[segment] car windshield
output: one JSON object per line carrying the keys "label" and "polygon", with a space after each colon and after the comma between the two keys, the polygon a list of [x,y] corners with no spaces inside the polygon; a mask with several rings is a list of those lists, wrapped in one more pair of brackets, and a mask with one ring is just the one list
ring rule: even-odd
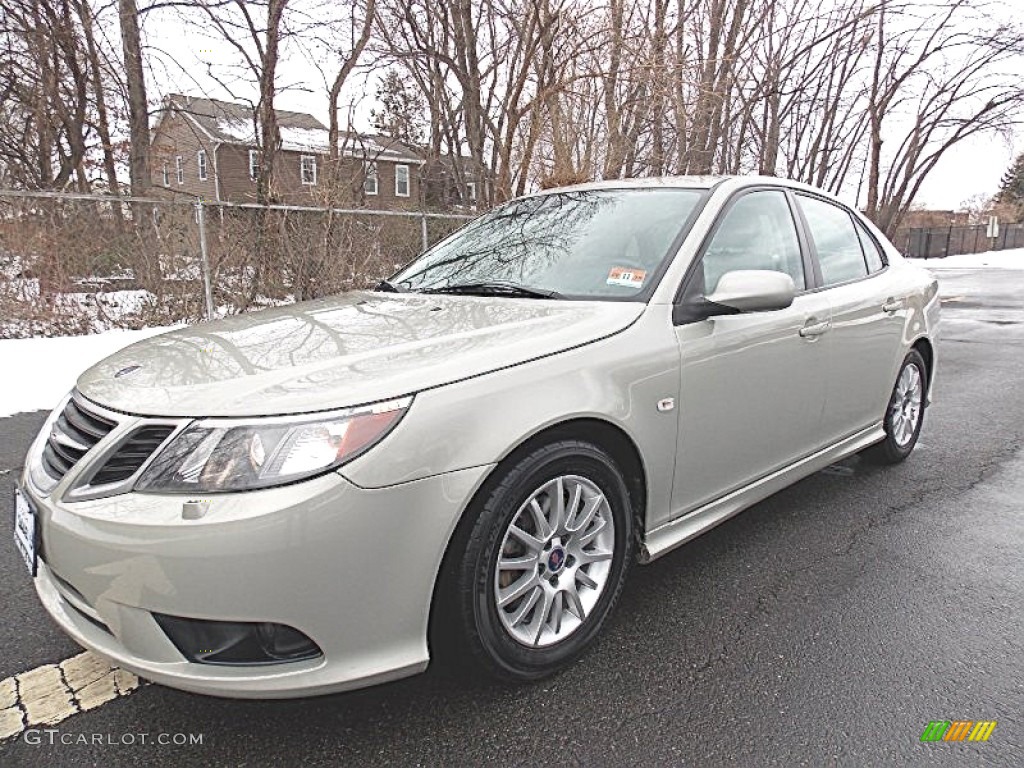
{"label": "car windshield", "polygon": [[705,190],[683,188],[579,190],[514,200],[471,223],[430,250],[391,279],[389,285],[393,290],[465,293],[498,293],[502,295],[594,299],[635,299],[652,286],[678,235],[704,198]]}

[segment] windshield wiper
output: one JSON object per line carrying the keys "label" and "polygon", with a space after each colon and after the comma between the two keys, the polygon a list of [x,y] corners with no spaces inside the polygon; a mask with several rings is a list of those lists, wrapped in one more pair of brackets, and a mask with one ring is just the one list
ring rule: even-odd
{"label": "windshield wiper", "polygon": [[407,290],[393,283],[386,279],[383,279],[375,286],[374,291],[381,292],[389,292],[398,293],[405,292]]}
{"label": "windshield wiper", "polygon": [[513,296],[531,298],[558,299],[565,299],[564,295],[556,291],[529,287],[506,281],[484,281],[479,282],[448,285],[423,289],[421,293],[445,293],[490,296]]}

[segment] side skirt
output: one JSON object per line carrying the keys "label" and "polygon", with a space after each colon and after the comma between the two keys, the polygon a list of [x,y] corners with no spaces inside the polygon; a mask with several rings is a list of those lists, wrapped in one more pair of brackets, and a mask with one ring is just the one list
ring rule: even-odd
{"label": "side skirt", "polygon": [[855,434],[703,506],[698,508],[647,533],[645,540],[641,543],[639,562],[648,563],[669,552],[728,519],[739,512],[801,479],[867,447],[883,439],[885,435],[881,422]]}

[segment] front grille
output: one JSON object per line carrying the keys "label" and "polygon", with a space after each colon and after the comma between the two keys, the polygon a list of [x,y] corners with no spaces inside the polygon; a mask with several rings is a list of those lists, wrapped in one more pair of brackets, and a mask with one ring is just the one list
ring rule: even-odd
{"label": "front grille", "polygon": [[89,484],[94,486],[124,481],[132,476],[170,435],[175,429],[170,425],[152,425],[138,428],[126,438],[93,476]]}
{"label": "front grille", "polygon": [[87,406],[72,397],[52,426],[42,453],[42,465],[46,474],[57,481],[61,480],[80,459],[116,426],[115,422],[87,410]]}

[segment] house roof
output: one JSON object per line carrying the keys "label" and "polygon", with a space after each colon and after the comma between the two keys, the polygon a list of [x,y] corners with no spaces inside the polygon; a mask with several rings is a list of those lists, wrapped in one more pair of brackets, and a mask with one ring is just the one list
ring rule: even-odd
{"label": "house roof", "polygon": [[[171,93],[166,100],[170,107],[183,113],[213,141],[256,147],[256,129],[253,105]],[[283,150],[327,154],[329,147],[329,129],[310,114],[276,109]],[[343,154],[349,156],[421,164],[423,160],[413,149],[389,137],[342,131],[339,137]]]}

